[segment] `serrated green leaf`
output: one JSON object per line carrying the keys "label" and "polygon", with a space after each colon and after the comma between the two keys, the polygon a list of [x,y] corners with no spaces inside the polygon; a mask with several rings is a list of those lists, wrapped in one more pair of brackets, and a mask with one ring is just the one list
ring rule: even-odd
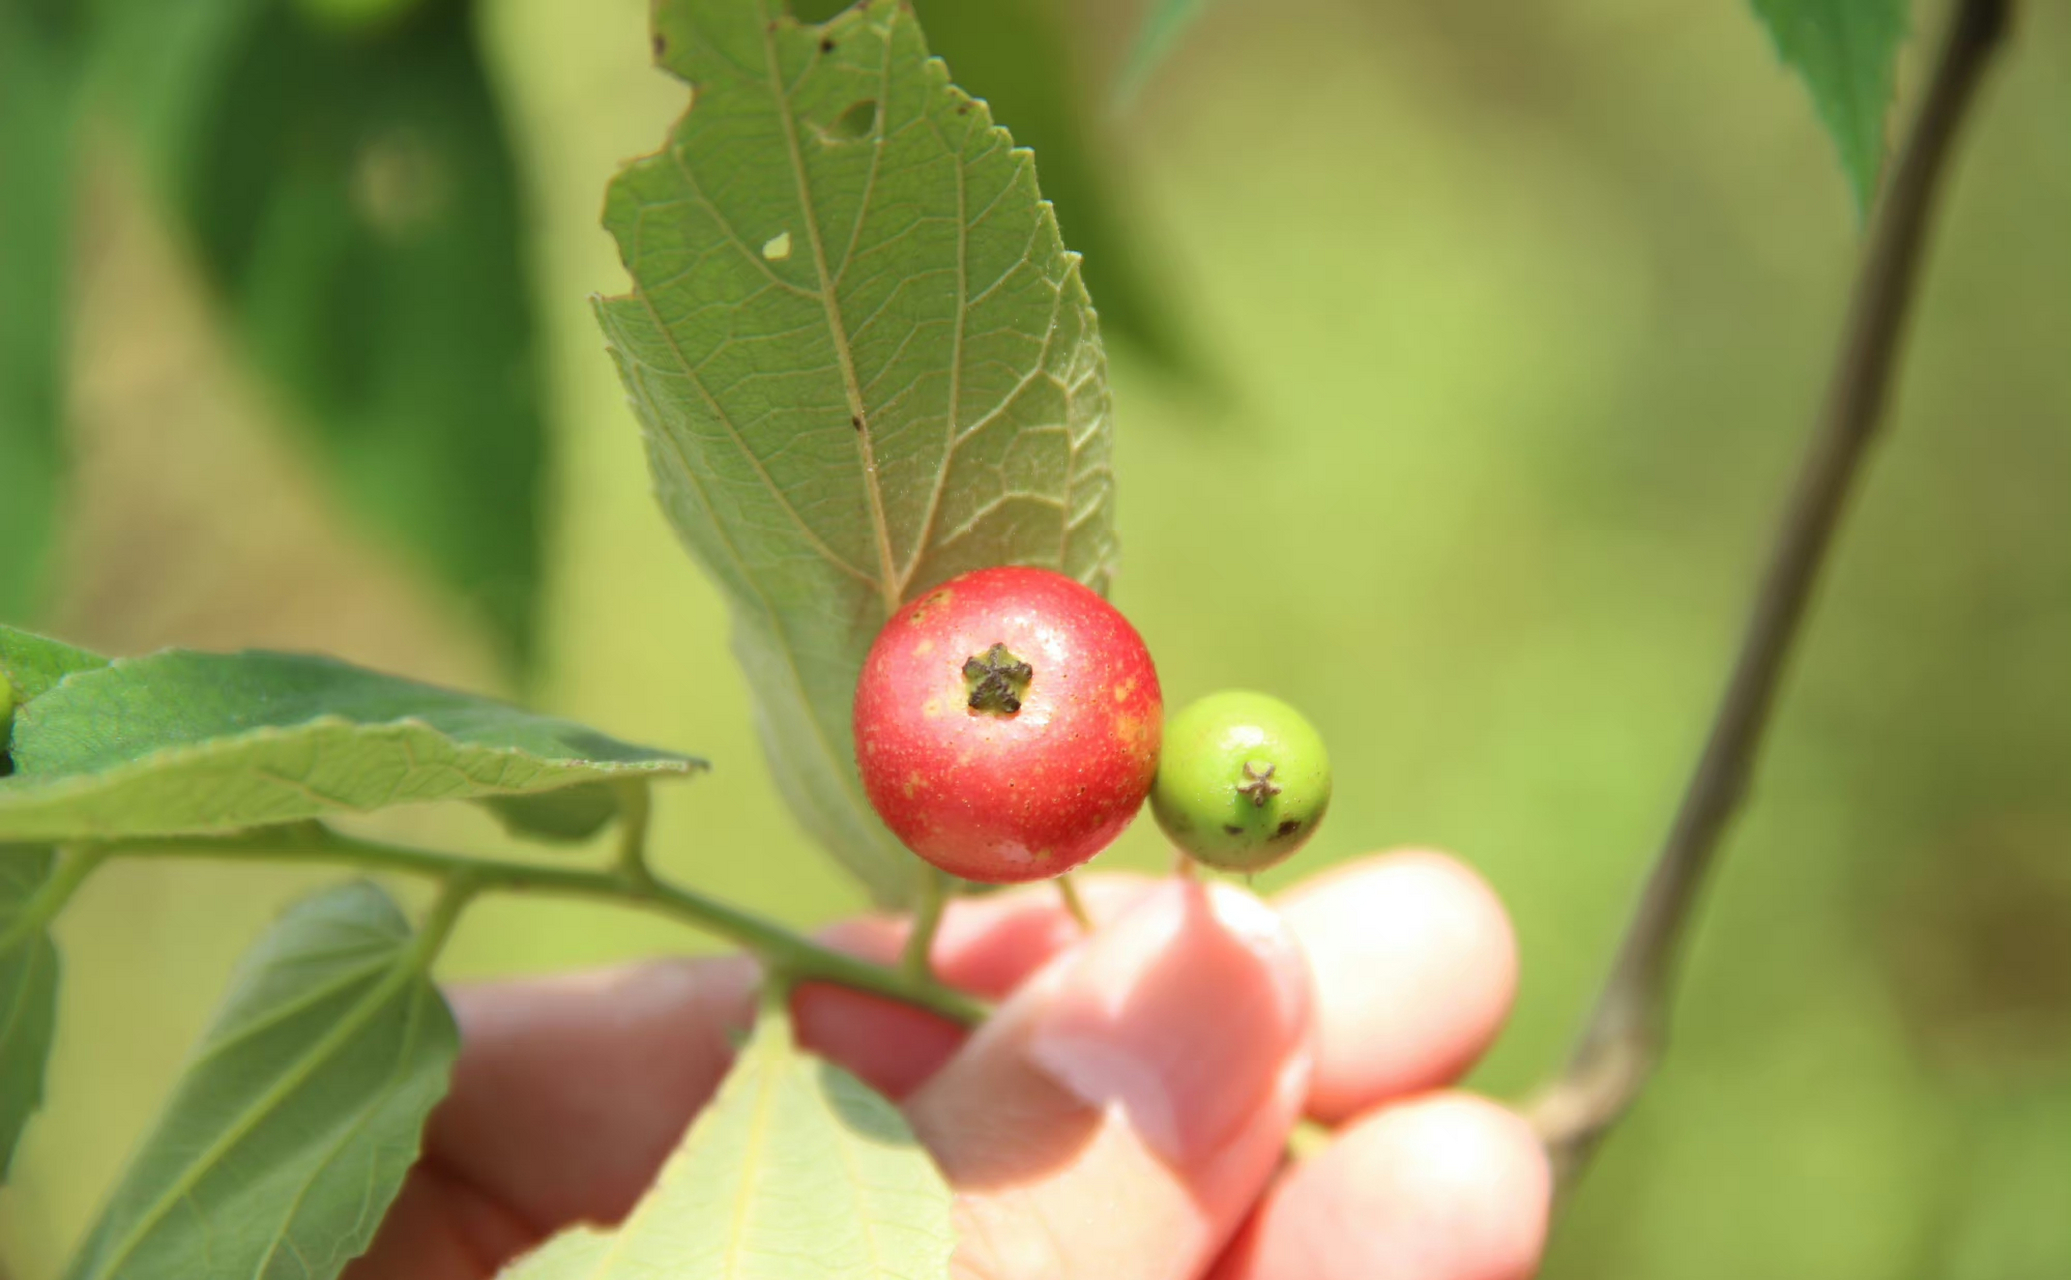
{"label": "serrated green leaf", "polygon": [[700,1115],[632,1214],[612,1233],[578,1227],[505,1271],[506,1280],[920,1280],[946,1276],[954,1246],[950,1189],[895,1107],[839,1067],[796,1050],[787,1016],[767,1009],[713,1103]]}
{"label": "serrated green leaf", "polygon": [[599,318],[646,435],[660,500],[674,527],[728,596],[766,747],[780,786],[805,826],[886,904],[910,898],[918,865],[871,812],[855,775],[850,718],[855,681],[869,644],[896,605],[965,570],[1006,562],[1054,567],[1104,590],[1113,558],[1109,399],[1095,316],[1025,153],[928,56],[914,15],[896,0],[873,0],[816,28],[791,20],[773,0],[664,0],[655,13],[662,64],[694,85],[694,102],[661,154],[632,163],[610,186],[605,217],[633,280],[632,294],[599,302]]}
{"label": "serrated green leaf", "polygon": [[17,1],[0,5],[0,615],[22,616],[42,597],[52,546],[61,464],[75,134],[82,94],[78,7],[63,0]]}
{"label": "serrated green leaf", "polygon": [[1157,67],[1178,43],[1179,38],[1207,7],[1208,0],[1152,0],[1143,17],[1122,73],[1118,80],[1115,94],[1118,104],[1127,105],[1134,100]]}
{"label": "serrated green leaf", "polygon": [[621,778],[683,776],[704,768],[703,762],[675,753],[629,744],[585,727],[477,696],[428,686],[319,657],[262,652],[223,655],[174,650],[72,674],[17,712],[10,750],[16,773],[0,780],[0,840],[56,840],[222,832],[409,803],[534,793]]}
{"label": "serrated green leaf", "polygon": [[197,1277],[326,1280],[363,1251],[419,1150],[423,1120],[445,1092],[459,1039],[450,1013],[427,973],[451,916],[415,934],[385,892],[359,882],[323,892],[294,906],[250,952],[159,1122],[143,1144],[67,1274],[74,1280],[193,1280]]}
{"label": "serrated green leaf", "polygon": [[537,511],[545,436],[535,364],[534,298],[521,239],[521,190],[500,109],[473,36],[475,5],[420,3],[348,30],[306,0],[110,0],[104,6],[104,85],[251,357],[278,389],[349,503],[370,525],[459,592],[521,652],[529,633],[541,553]]}
{"label": "serrated green leaf", "polygon": [[1874,197],[1885,150],[1885,123],[1893,96],[1894,66],[1907,26],[1907,0],[1751,0],[1756,13],[1769,32],[1781,59],[1801,74],[1838,152],[1860,215],[1866,213]]}
{"label": "serrated green leaf", "polygon": [[28,909],[56,869],[56,853],[47,848],[0,847],[0,1182],[6,1178],[15,1148],[30,1116],[42,1103],[44,1076],[55,1024],[59,960],[45,920],[31,915]]}

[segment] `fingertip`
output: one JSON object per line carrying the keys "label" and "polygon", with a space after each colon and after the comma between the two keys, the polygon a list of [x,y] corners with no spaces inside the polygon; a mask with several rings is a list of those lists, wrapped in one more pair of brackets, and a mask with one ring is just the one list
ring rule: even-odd
{"label": "fingertip", "polygon": [[657,961],[558,977],[462,986],[449,993],[461,1031],[462,1048],[448,1095],[433,1114],[426,1135],[428,1155],[460,1182],[471,1183],[524,1219],[548,1228],[574,1220],[613,1221],[633,1204],[690,1118],[718,1086],[733,1058],[731,1036],[751,1023],[756,971],[743,957]]}
{"label": "fingertip", "polygon": [[[805,1047],[837,1061],[874,1088],[894,1098],[904,1098],[946,1063],[967,1038],[967,1030],[910,1005],[827,984],[803,984],[792,997],[799,1037]],[[986,896],[959,899],[950,905],[935,937],[931,957],[935,975],[950,986],[990,999],[1003,999],[1044,964],[1085,937],[1083,929],[1066,914],[1054,884],[1040,883]],[[843,920],[820,931],[819,939],[831,946],[879,963],[895,963],[904,948],[910,925],[903,917],[872,915]],[[1143,877],[1119,875],[1087,878],[1080,893],[1095,921],[1115,918],[1152,888]]]}
{"label": "fingertip", "polygon": [[1552,1180],[1543,1150],[1524,1119],[1482,1097],[1443,1092],[1384,1108],[1342,1130],[1324,1151],[1291,1171],[1272,1192],[1216,1274],[1218,1280],[1362,1280],[1377,1276],[1416,1276],[1423,1280],[1520,1280],[1535,1273],[1544,1247]]}
{"label": "fingertip", "polygon": [[1402,850],[1346,863],[1281,895],[1276,904],[1308,953],[1316,984],[1318,1055],[1308,1111],[1322,1120],[1341,1120],[1382,1102],[1449,1083],[1462,1075],[1495,1037],[1510,1009],[1517,983],[1517,946],[1507,913],[1488,882],[1456,858],[1425,850]]}
{"label": "fingertip", "polygon": [[908,1116],[959,1193],[960,1267],[1003,1280],[1025,1276],[1193,1274],[1218,1252],[1274,1171],[1308,1088],[1311,995],[1305,958],[1292,933],[1268,906],[1230,885],[1168,881],[1025,983],[947,1067],[908,1101]]}
{"label": "fingertip", "polygon": [[[1068,915],[1055,883],[1040,882],[980,896],[958,898],[949,904],[932,945],[931,958],[937,976],[952,986],[989,999],[1003,999],[1037,969],[1084,937],[1086,931]],[[868,915],[844,919],[818,932],[818,939],[833,947],[883,964],[897,959],[905,944],[910,924],[904,916]],[[1121,915],[1158,882],[1129,872],[1088,877],[1078,883],[1080,896],[1096,925]]]}

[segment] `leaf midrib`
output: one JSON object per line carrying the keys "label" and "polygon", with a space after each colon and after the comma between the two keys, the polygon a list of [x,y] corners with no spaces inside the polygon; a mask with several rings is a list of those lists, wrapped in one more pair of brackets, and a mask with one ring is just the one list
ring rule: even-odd
{"label": "leaf midrib", "polygon": [[[766,6],[757,6],[763,10],[761,29],[769,91],[780,119],[804,226],[819,283],[818,289],[852,419],[860,453],[865,488],[879,562],[877,585],[887,617],[898,608],[900,591],[873,445],[874,426],[863,397],[852,348],[829,269],[819,220],[800,148],[795,118],[781,76],[773,22],[769,21]],[[890,104],[881,101],[873,127],[873,168],[877,164]],[[886,41],[886,58],[890,58],[890,39]]]}
{"label": "leaf midrib", "polygon": [[425,989],[410,1001],[410,1015],[389,1076],[376,1096],[369,1101],[343,1133],[337,1136],[293,1197],[266,1252],[254,1272],[254,1276],[264,1276],[273,1258],[287,1241],[290,1228],[303,1203],[324,1171],[365,1128],[411,1074],[408,1069],[429,1002],[426,998],[437,999],[435,993]]}
{"label": "leaf midrib", "polygon": [[82,1280],[104,1280],[123,1264],[173,1208],[193,1190],[231,1148],[248,1136],[286,1097],[303,1084],[345,1042],[377,1014],[397,988],[422,973],[430,949],[425,944],[428,933],[419,938],[417,945],[398,951],[395,967],[352,1012],[316,1043],[267,1091],[259,1097],[138,1219],[131,1231],[121,1239],[102,1265]]}

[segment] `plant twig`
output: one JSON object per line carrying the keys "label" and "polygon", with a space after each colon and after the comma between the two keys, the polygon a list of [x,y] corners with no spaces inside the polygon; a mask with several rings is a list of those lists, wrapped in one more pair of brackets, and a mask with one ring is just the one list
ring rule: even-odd
{"label": "plant twig", "polygon": [[777,924],[644,871],[630,876],[622,866],[603,869],[528,863],[439,853],[350,837],[309,821],[224,837],[157,837],[91,846],[95,857],[186,856],[235,860],[297,860],[430,877],[477,891],[543,891],[618,903],[675,917],[743,948],[783,981],[823,981],[877,994],[925,1009],[967,1026],[985,1017],[985,1004],[931,978],[916,978],[899,968],[875,964],[815,943]]}
{"label": "plant twig", "polygon": [[1563,1074],[1540,1094],[1530,1111],[1563,1187],[1578,1174],[1601,1139],[1637,1097],[1664,1047],[1673,966],[1699,891],[1728,821],[1742,798],[1782,672],[1840,516],[1886,404],[1906,315],[1914,293],[1925,235],[1951,143],[2007,25],[2010,0],[1960,0],[1930,86],[1881,202],[1858,275],[1827,398],[1788,506],[1710,734],[1599,997]]}

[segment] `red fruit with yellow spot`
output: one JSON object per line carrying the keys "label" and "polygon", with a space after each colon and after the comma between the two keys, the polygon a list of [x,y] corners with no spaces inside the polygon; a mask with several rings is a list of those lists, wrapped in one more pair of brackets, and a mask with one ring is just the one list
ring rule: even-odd
{"label": "red fruit with yellow spot", "polygon": [[983,883],[1019,882],[1055,876],[1088,860],[1112,842],[1139,811],[1155,778],[1162,725],[1162,697],[1152,660],[1135,628],[1099,595],[1071,578],[1041,568],[1003,567],[974,571],[947,582],[900,609],[876,639],[862,669],[853,713],[857,757],[866,792],[879,815],[911,850],[945,871]]}

